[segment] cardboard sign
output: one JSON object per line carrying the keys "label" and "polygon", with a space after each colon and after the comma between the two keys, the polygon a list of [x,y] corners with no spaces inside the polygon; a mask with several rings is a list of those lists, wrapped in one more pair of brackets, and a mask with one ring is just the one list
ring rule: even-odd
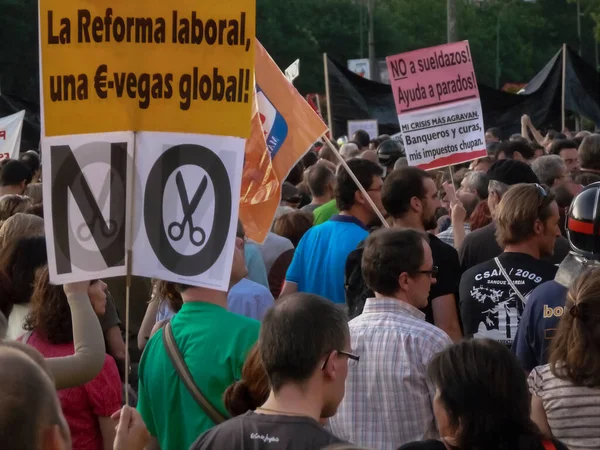
{"label": "cardboard sign", "polygon": [[366,131],[369,135],[370,139],[374,139],[379,136],[378,131],[378,120],[350,120],[347,122],[348,136],[349,141],[357,130],[362,130]]}
{"label": "cardboard sign", "polygon": [[0,160],[5,159],[14,159],[18,158],[20,149],[22,127],[25,114],[25,110],[2,118],[0,118]]}
{"label": "cardboard sign", "polygon": [[144,150],[136,159],[137,173],[142,190],[140,203],[136,203],[134,215],[134,227],[137,231],[133,248],[133,274],[225,291],[229,288],[237,223],[245,140],[233,137],[224,137],[181,134],[140,132],[136,138],[136,145]]}
{"label": "cardboard sign", "polygon": [[477,84],[470,52],[468,41],[462,41],[440,46],[423,49],[388,57],[387,62],[400,126],[409,165],[429,169],[437,168],[473,160],[487,155],[485,143],[483,119]]}
{"label": "cardboard sign", "polygon": [[255,14],[255,0],[199,3],[195,0],[178,0],[174,2],[153,2],[134,0],[115,2],[104,0],[83,3],[77,0],[40,0],[40,27],[43,128],[42,135],[49,136],[120,131],[152,131],[197,133],[248,137],[250,129],[254,58]]}

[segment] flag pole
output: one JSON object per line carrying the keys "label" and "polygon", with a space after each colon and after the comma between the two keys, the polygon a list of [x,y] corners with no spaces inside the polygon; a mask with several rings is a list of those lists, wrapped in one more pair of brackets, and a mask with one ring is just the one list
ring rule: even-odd
{"label": "flag pole", "polygon": [[328,67],[328,60],[327,53],[323,53],[324,71],[325,82],[326,96],[327,111],[328,127],[331,133],[331,137],[334,138],[332,130],[332,113],[331,108],[330,95]]}
{"label": "flag pole", "polygon": [[367,190],[362,185],[350,168],[344,159],[340,154],[337,149],[326,135],[322,135],[325,142],[330,148],[334,153],[357,186],[367,201],[378,217],[382,223],[384,227],[389,228],[389,224],[388,223],[379,209],[368,194]]}

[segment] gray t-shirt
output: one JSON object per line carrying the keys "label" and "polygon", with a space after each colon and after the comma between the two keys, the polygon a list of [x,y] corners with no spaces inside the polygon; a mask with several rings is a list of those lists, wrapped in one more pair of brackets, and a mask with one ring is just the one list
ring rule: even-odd
{"label": "gray t-shirt", "polygon": [[229,420],[209,430],[199,437],[189,450],[222,450],[226,449],[247,450],[279,449],[284,450],[315,450],[322,449],[330,445],[343,442],[324,429],[318,422],[311,418],[302,416],[272,415],[261,414],[250,411],[245,414]]}

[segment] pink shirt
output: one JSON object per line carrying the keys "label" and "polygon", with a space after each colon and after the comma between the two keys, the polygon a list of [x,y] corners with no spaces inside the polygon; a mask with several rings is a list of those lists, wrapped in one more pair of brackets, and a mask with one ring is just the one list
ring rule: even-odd
{"label": "pink shirt", "polygon": [[[108,417],[121,408],[122,396],[122,385],[116,364],[112,356],[106,355],[102,370],[93,380],[81,386],[60,390],[58,394],[63,412],[69,426],[74,450],[103,450],[103,441],[97,416]],[[38,350],[45,358],[68,356],[74,354],[74,344],[52,344],[34,331],[26,343]]]}

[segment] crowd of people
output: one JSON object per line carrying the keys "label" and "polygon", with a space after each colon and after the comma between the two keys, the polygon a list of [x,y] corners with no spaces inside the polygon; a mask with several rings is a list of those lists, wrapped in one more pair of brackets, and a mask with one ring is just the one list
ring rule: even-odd
{"label": "crowd of people", "polygon": [[427,171],[408,166],[402,142],[383,135],[373,139],[360,130],[337,150],[317,143],[291,171],[284,184],[271,230],[262,244],[248,238],[242,221],[238,225],[228,292],[160,280],[133,279],[129,349],[125,345],[123,278],[50,285],[38,154],[32,150],[0,164],[0,386],[0,448],[42,450],[96,450],[361,449],[384,450],[600,449],[600,133],[540,133],[524,115],[521,134],[503,138],[497,128],[486,131],[488,156],[456,167]]}

